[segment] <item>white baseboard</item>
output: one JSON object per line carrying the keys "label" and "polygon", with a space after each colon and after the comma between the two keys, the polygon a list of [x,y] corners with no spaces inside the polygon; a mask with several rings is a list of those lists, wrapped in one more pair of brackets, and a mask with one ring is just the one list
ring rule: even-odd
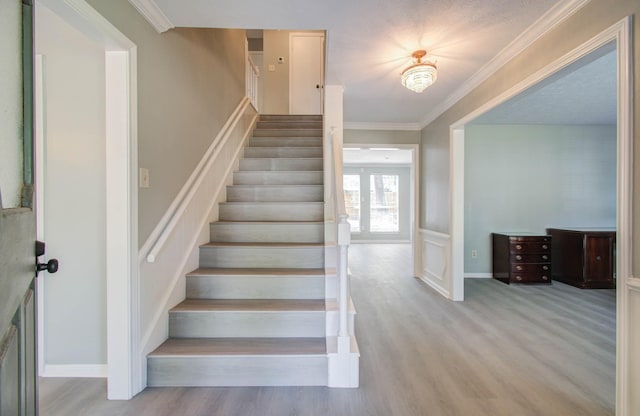
{"label": "white baseboard", "polygon": [[39,375],[42,377],[55,378],[106,378],[108,373],[108,368],[106,364],[46,364],[45,363],[43,373]]}
{"label": "white baseboard", "polygon": [[464,276],[465,280],[467,278],[488,279],[492,278],[494,274],[490,273],[465,273]]}

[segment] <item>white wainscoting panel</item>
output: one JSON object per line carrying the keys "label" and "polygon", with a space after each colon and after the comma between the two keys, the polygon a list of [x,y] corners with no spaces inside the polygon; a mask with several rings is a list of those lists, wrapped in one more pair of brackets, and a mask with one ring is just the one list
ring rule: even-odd
{"label": "white wainscoting panel", "polygon": [[434,289],[447,298],[452,299],[452,293],[451,289],[452,285],[450,271],[450,235],[430,230],[420,229],[421,261],[422,266],[419,277]]}

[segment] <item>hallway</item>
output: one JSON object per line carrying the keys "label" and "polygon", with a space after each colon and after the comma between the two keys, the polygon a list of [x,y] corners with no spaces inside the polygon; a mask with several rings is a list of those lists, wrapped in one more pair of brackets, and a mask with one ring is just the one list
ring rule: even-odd
{"label": "hallway", "polygon": [[360,389],[335,389],[308,387],[274,388],[149,388],[128,402],[107,402],[105,380],[43,379],[40,384],[40,411],[43,416],[93,415],[179,415],[184,416],[207,415],[354,415],[393,415],[530,416],[613,415],[615,383],[615,290],[581,290],[556,282],[551,286],[509,286],[489,279],[468,279],[465,284],[466,302],[450,302],[411,275],[411,246],[402,244],[370,245],[353,244],[350,249],[353,299],[357,309],[356,330],[361,353]]}

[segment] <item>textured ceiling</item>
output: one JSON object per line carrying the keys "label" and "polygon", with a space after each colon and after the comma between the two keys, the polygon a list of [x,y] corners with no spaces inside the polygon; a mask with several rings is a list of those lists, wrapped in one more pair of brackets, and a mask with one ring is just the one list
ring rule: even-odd
{"label": "textured ceiling", "polygon": [[615,44],[609,44],[568,66],[508,101],[475,119],[472,124],[567,124],[571,125],[592,124],[616,124],[617,112],[617,69]]}
{"label": "textured ceiling", "polygon": [[[255,29],[327,30],[327,83],[344,85],[345,117],[346,122],[407,123],[418,123],[520,34],[560,0],[295,0],[191,0],[187,1],[155,0],[155,2],[175,26]],[[428,58],[436,60],[439,71],[438,81],[420,95],[401,87],[400,72],[411,63],[410,55],[416,49],[426,49],[429,53]]]}

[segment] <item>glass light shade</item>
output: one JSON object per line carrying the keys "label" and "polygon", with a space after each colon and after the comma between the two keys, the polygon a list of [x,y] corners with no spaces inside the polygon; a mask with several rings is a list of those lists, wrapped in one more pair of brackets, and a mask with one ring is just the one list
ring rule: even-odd
{"label": "glass light shade", "polygon": [[403,86],[415,92],[419,93],[434,83],[437,78],[437,70],[434,64],[426,63],[418,63],[407,68],[401,75],[401,82]]}

